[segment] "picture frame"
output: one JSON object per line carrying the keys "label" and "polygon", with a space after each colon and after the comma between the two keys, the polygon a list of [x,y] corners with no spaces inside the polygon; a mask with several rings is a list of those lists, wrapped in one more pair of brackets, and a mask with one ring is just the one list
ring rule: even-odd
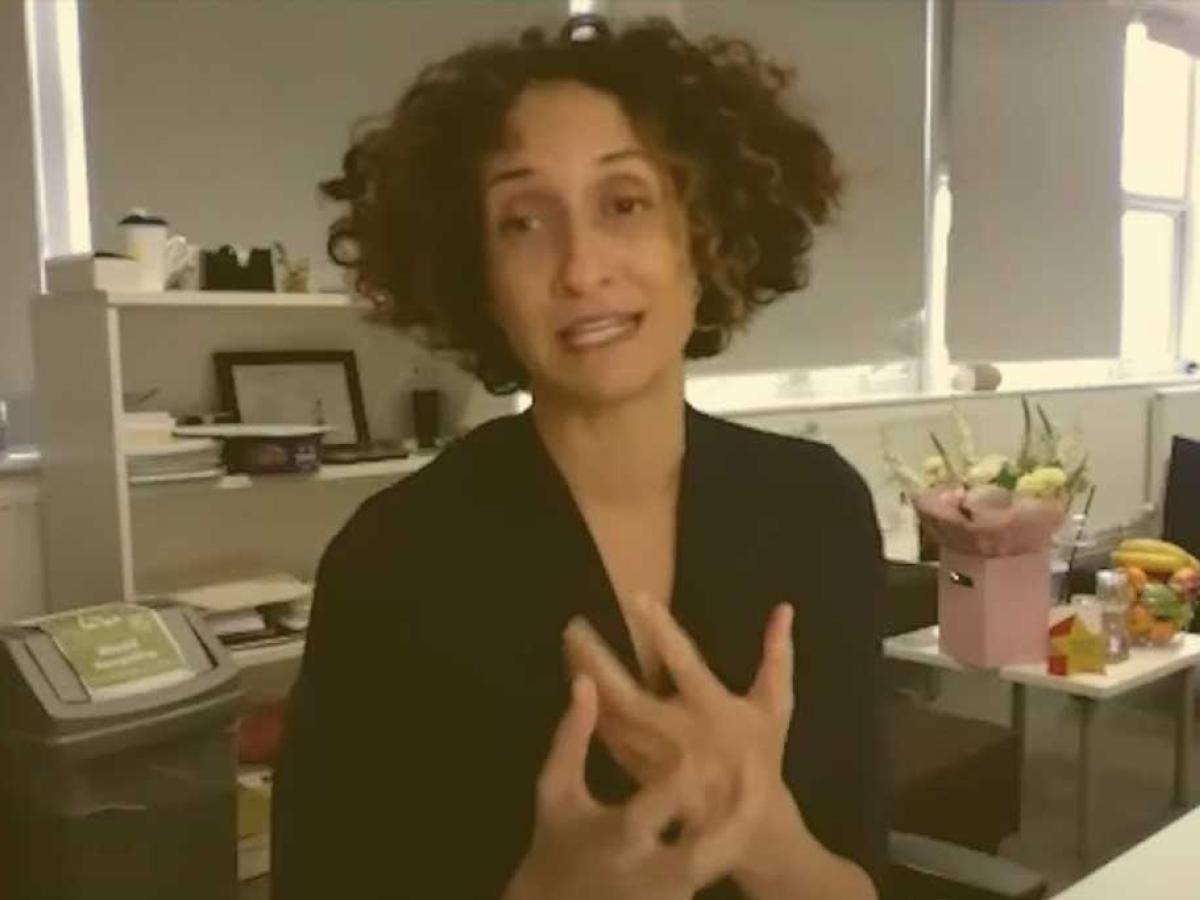
{"label": "picture frame", "polygon": [[234,414],[239,422],[250,424],[307,424],[331,426],[334,430],[326,435],[323,447],[350,447],[368,444],[370,440],[356,358],[354,350],[289,350],[285,351],[259,351],[215,352],[213,356],[221,408]]}

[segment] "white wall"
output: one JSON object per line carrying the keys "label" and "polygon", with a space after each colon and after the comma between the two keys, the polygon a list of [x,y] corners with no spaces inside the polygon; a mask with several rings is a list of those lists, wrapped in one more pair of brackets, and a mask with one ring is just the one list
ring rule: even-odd
{"label": "white wall", "polygon": [[0,473],[0,623],[36,615],[44,611],[44,575],[42,563],[39,494],[39,479],[36,474],[6,475]]}
{"label": "white wall", "polygon": [[36,290],[38,257],[33,145],[27,60],[25,46],[24,4],[18,0],[0,3],[0,119],[4,128],[4,138],[0,143],[0,256],[0,399],[28,396],[33,387],[29,308],[29,296]]}
{"label": "white wall", "polygon": [[538,0],[481,3],[468,0],[392,3],[298,2],[285,4],[247,0],[163,3],[158,0],[89,0],[81,6],[81,33],[93,230],[97,246],[113,246],[115,222],[133,205],[146,205],[166,216],[181,233],[208,246],[229,242],[261,245],[278,238],[296,253],[324,263],[325,225],[338,210],[318,203],[316,184],[338,173],[352,122],[365,115],[388,111],[421,67],[474,40],[510,32],[539,21],[560,22],[565,2]]}
{"label": "white wall", "polygon": [[826,135],[848,176],[843,211],[835,224],[817,234],[811,287],[766,309],[748,333],[737,338],[728,354],[697,367],[697,372],[833,365],[894,359],[905,355],[894,333],[899,320],[923,307],[923,234],[924,0],[746,0],[734,3],[715,0],[685,0],[684,27],[695,36],[717,33],[746,37],[782,63],[794,67],[797,103]]}

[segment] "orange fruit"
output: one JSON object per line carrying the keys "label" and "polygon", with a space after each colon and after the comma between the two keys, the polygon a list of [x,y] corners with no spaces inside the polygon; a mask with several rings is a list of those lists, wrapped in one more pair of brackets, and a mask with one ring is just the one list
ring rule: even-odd
{"label": "orange fruit", "polygon": [[1128,582],[1133,592],[1134,596],[1139,596],[1146,584],[1148,579],[1145,571],[1138,567],[1129,566],[1124,568]]}
{"label": "orange fruit", "polygon": [[1155,622],[1145,605],[1138,601],[1130,605],[1128,612],[1128,628],[1132,635],[1139,636],[1144,636],[1149,634]]}
{"label": "orange fruit", "polygon": [[1177,632],[1177,627],[1173,622],[1165,621],[1155,621],[1152,626],[1150,632],[1150,639],[1152,643],[1162,645],[1170,642]]}

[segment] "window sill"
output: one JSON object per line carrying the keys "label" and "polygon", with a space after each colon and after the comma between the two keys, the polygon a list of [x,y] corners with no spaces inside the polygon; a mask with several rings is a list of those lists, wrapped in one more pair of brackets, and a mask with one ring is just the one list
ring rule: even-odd
{"label": "window sill", "polygon": [[1183,373],[1112,375],[1098,379],[1094,373],[1072,374],[1068,372],[1057,378],[1039,377],[1035,384],[1024,378],[1007,379],[994,391],[962,391],[953,389],[876,391],[869,390],[823,393],[806,392],[804,386],[807,382],[798,371],[782,371],[745,376],[690,378],[687,384],[688,401],[709,414],[732,416],[751,416],[807,410],[832,410],[940,403],[947,401],[998,396],[1038,395],[1051,393],[1127,389],[1143,387],[1200,386],[1200,375]]}

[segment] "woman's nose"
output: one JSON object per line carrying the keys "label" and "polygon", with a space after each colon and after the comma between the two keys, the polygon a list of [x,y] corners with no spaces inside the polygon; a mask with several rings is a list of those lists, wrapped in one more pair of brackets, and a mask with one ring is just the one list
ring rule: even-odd
{"label": "woman's nose", "polygon": [[585,295],[593,292],[604,285],[610,277],[610,267],[604,239],[599,229],[587,222],[576,221],[567,223],[564,233],[559,275],[560,287],[564,293],[573,296]]}

